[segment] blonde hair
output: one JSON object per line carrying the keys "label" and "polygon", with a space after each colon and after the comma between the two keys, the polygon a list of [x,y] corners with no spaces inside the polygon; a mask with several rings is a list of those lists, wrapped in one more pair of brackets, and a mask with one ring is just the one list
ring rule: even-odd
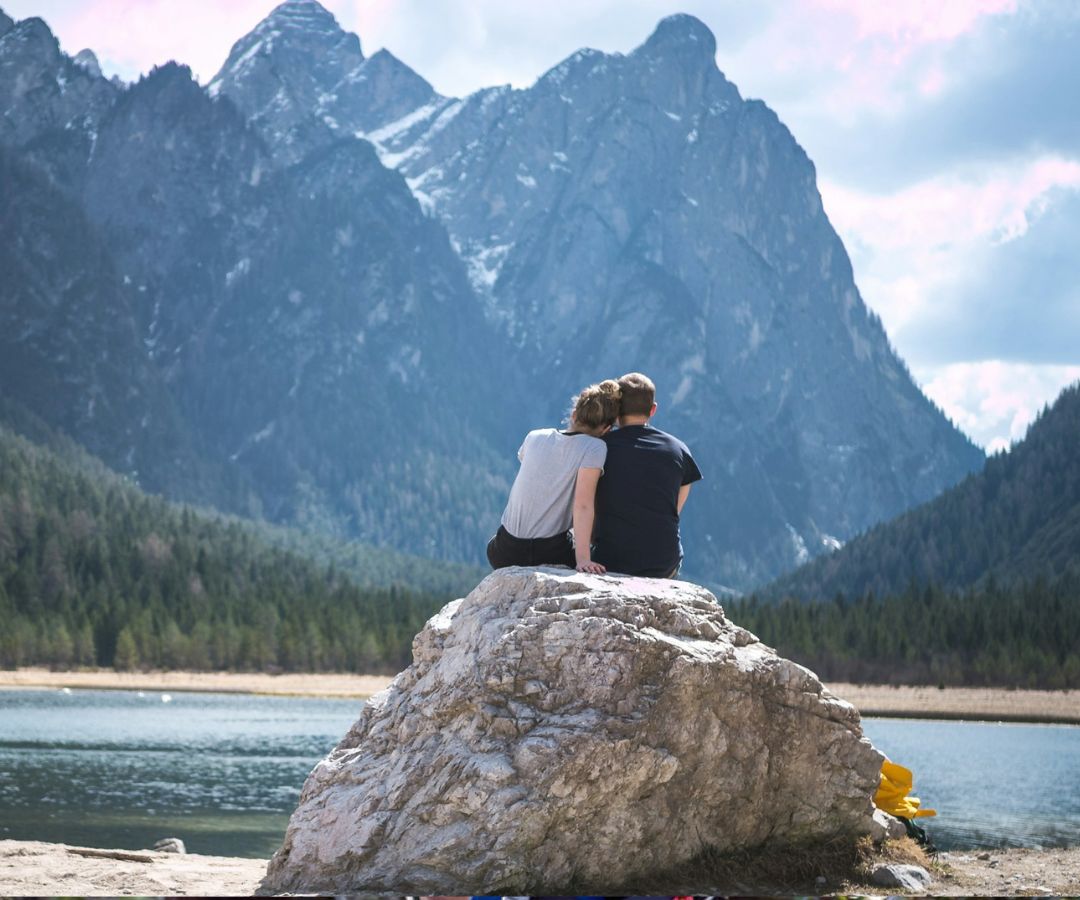
{"label": "blonde hair", "polygon": [[597,430],[614,424],[620,415],[621,390],[618,382],[609,379],[597,384],[589,385],[571,400],[571,411],[570,420],[578,426],[592,430]]}

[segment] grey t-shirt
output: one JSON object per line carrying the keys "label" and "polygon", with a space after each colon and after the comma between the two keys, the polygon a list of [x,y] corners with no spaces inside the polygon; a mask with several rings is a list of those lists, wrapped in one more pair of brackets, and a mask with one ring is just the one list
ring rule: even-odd
{"label": "grey t-shirt", "polygon": [[608,450],[603,440],[584,434],[567,435],[553,428],[533,430],[527,434],[518,452],[520,464],[501,523],[512,536],[524,539],[546,538],[566,532],[572,526],[572,507],[578,468],[603,468]]}

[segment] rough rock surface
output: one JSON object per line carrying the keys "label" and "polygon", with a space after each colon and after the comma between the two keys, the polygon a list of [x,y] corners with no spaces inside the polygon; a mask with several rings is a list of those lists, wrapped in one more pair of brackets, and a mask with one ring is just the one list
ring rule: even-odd
{"label": "rough rock surface", "polygon": [[581,574],[558,568],[510,568],[488,576],[468,597],[453,602],[432,618],[414,641],[414,664],[367,704],[344,740],[313,770],[261,887],[262,892],[326,892],[389,891],[414,894],[605,893],[686,863],[708,846],[720,850],[812,843],[839,833],[868,833],[882,756],[862,735],[857,710],[827,692],[813,674],[760,643],[753,634],[729,622],[709,591],[686,582]]}
{"label": "rough rock surface", "polygon": [[871,874],[871,882],[877,886],[890,887],[897,887],[909,890],[922,890],[930,884],[932,879],[926,869],[916,865],[891,864],[878,866]]}
{"label": "rough rock surface", "polygon": [[899,819],[880,809],[874,809],[869,834],[875,844],[880,844],[887,840],[897,840],[906,836],[907,831],[904,825]]}

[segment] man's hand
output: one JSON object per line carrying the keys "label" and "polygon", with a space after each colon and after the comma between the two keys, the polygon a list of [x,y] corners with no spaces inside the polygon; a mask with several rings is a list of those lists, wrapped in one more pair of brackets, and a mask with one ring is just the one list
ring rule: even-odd
{"label": "man's hand", "polygon": [[577,571],[595,574],[606,574],[606,567],[596,562],[590,561],[584,561],[582,562],[578,562],[576,567]]}

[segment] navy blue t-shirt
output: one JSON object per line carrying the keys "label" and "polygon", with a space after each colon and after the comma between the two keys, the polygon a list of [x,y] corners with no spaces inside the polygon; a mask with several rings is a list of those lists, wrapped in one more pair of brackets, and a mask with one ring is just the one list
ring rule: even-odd
{"label": "navy blue t-shirt", "polygon": [[681,487],[701,479],[701,474],[686,445],[677,438],[646,424],[626,426],[610,432],[603,438],[608,447],[604,470],[597,487],[593,559],[616,573],[664,578],[683,560],[679,533],[678,496]]}

